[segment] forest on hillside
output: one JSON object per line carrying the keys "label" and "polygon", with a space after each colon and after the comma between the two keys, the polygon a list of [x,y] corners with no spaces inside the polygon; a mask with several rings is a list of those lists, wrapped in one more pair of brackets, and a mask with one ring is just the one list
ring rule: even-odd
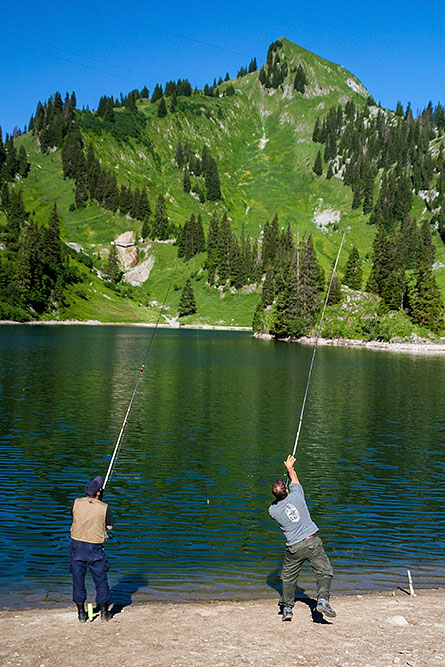
{"label": "forest on hillside", "polygon": [[[96,112],[76,109],[76,94],[54,95],[44,103],[39,102],[27,128],[42,154],[59,151],[64,179],[73,183],[72,212],[95,203],[106,211],[124,216],[138,224],[141,240],[175,242],[178,261],[186,264],[196,257],[191,274],[205,275],[208,290],[257,291],[258,304],[253,317],[253,331],[281,338],[305,336],[313,330],[325,296],[329,275],[321,267],[310,232],[298,237],[288,223],[280,228],[278,213],[264,224],[257,238],[233,231],[229,214],[215,211],[205,231],[199,205],[217,204],[224,209],[224,191],[216,157],[210,145],[196,137],[176,142],[169,157],[181,180],[183,192],[197,202],[196,211],[181,225],[168,218],[165,193],[154,193],[147,188],[119,182],[116,171],[99,158],[89,137],[108,133],[121,143],[141,140],[149,151],[153,149],[143,130],[147,118],[137,107],[142,100],[155,106],[157,119],[181,113],[181,101],[197,95],[224,99],[236,95],[228,73],[200,91],[193,89],[187,79],[155,86],[151,98],[146,87],[116,99],[102,95]],[[365,282],[363,259],[355,245],[350,252],[343,275],[334,275],[329,297],[331,307],[342,301],[342,283],[347,289],[372,293],[378,300],[378,317],[394,311],[405,314],[413,324],[439,335],[443,329],[443,300],[434,276],[435,254],[432,236],[436,230],[445,244],[445,158],[444,151],[445,113],[442,106],[429,104],[416,118],[399,104],[394,113],[380,108],[369,97],[360,105],[351,101],[331,107],[315,121],[311,142],[320,146],[312,170],[319,182],[340,179],[352,192],[352,210],[361,210],[376,233],[368,255],[372,266]],[[114,245],[106,261],[68,248],[61,237],[59,212],[55,201],[49,217],[36,221],[34,212],[25,210],[21,187],[29,175],[31,166],[23,144],[16,148],[17,137],[7,136],[4,142],[0,133],[0,207],[6,222],[0,226],[0,318],[27,321],[69,306],[69,291],[75,284],[80,295],[84,278],[80,265],[92,269],[115,291],[122,283],[122,272]],[[304,97],[310,75],[301,64],[291,69],[282,55],[280,39],[270,45],[264,66],[258,70],[255,58],[238,72],[237,79],[253,75],[264,91],[283,90],[287,80],[294,94]],[[185,284],[178,314],[183,317],[199,311],[190,277]],[[429,214],[419,225],[413,214],[413,197],[421,197]],[[378,330],[364,328],[362,336],[379,336]]]}

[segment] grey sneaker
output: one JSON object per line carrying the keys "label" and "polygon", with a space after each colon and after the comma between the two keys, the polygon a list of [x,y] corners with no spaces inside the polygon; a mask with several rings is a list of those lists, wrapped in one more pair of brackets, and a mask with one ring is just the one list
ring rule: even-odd
{"label": "grey sneaker", "polygon": [[292,609],[291,607],[283,607],[282,616],[282,621],[291,621],[292,619],[293,614]]}
{"label": "grey sneaker", "polygon": [[327,600],[321,598],[317,600],[317,608],[316,606],[317,611],[330,618],[334,618],[337,614],[336,613],[332,608]]}

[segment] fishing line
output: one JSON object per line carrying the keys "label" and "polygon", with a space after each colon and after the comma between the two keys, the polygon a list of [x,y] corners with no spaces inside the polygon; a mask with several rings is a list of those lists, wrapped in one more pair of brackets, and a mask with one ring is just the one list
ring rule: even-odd
{"label": "fishing line", "polygon": [[119,26],[124,21],[135,24],[156,33],[163,33],[170,36],[204,46],[216,49],[221,51],[238,55],[245,57],[253,57],[243,53],[212,43],[189,37],[183,34],[168,31],[158,25],[145,23],[139,19],[133,19],[130,17],[93,7],[89,4],[85,4],[72,0],[62,0],[67,4],[75,5],[86,10],[110,16],[119,21]]}
{"label": "fishing line", "polygon": [[166,302],[176,271],[175,271],[168,286],[167,292],[166,293],[154,328],[141,366],[137,378],[135,385],[126,413],[118,436],[102,488],[105,489],[107,483],[110,477],[113,466],[116,460],[118,451],[123,437],[124,432],[137,390],[150,352],[159,322],[165,306]]}
{"label": "fishing line", "polygon": [[305,392],[302,405],[298,427],[294,446],[292,454],[294,458],[299,439],[303,418],[305,407],[309,389],[315,357],[317,350],[319,337],[324,316],[327,305],[332,284],[344,240],[346,234],[347,228],[344,231],[331,275],[325,298],[324,305],[317,331],[315,344],[311,360],[306,386]]}

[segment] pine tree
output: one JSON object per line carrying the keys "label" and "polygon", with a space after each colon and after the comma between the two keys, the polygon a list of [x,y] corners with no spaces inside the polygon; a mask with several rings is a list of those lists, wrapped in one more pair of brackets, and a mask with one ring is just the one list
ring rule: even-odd
{"label": "pine tree", "polygon": [[311,235],[304,238],[296,252],[290,269],[286,277],[285,286],[277,296],[270,331],[275,337],[280,338],[290,336],[297,338],[307,334],[315,322],[315,316],[321,305],[324,282],[323,272],[317,260]]}
{"label": "pine tree", "polygon": [[265,272],[269,266],[274,267],[275,265],[275,260],[279,245],[279,236],[278,217],[276,213],[271,223],[266,222],[264,228],[263,232],[262,255],[262,260],[263,272]]}
{"label": "pine tree", "polygon": [[183,177],[183,189],[184,193],[190,193],[191,188],[191,184],[189,172],[187,167],[185,167]]}
{"label": "pine tree", "polygon": [[261,298],[255,310],[252,323],[252,332],[261,334],[265,333],[267,329],[263,304]]}
{"label": "pine tree", "polygon": [[162,95],[160,101],[157,112],[157,116],[160,118],[165,117],[167,114],[167,108],[165,103],[165,99]]}
{"label": "pine tree", "polygon": [[251,73],[257,71],[257,64],[256,57],[254,57],[251,61],[248,68],[248,72]]}
{"label": "pine tree", "polygon": [[86,176],[82,176],[77,179],[75,183],[75,193],[74,198],[76,207],[81,208],[85,207],[88,199],[88,192],[86,180]]}
{"label": "pine tree", "polygon": [[318,176],[321,176],[323,172],[322,161],[321,155],[321,151],[319,150],[315,161],[313,169],[314,173]]}
{"label": "pine tree", "polygon": [[139,193],[137,200],[137,206],[135,206],[135,217],[142,221],[148,219],[151,214],[151,208],[148,197],[146,187],[144,187]]}
{"label": "pine tree", "polygon": [[117,283],[120,279],[122,273],[119,266],[118,256],[117,249],[114,243],[113,243],[109,254],[105,269],[105,272],[108,277],[113,283]]}
{"label": "pine tree", "polygon": [[5,239],[8,250],[13,252],[17,250],[20,233],[23,226],[27,218],[27,215],[24,206],[22,192],[21,190],[12,190],[7,199],[9,199],[6,212],[7,223],[5,233]]}
{"label": "pine tree", "polygon": [[357,290],[361,290],[362,276],[362,269],[360,257],[357,248],[354,246],[349,254],[345,269],[345,275],[344,273],[343,283],[352,289]]}
{"label": "pine tree", "polygon": [[320,132],[321,132],[320,125],[320,119],[321,118],[317,117],[312,136],[312,141],[315,143],[319,143],[321,139]]}
{"label": "pine tree", "polygon": [[60,228],[56,202],[54,202],[53,211],[48,226],[45,231],[43,237],[43,258],[46,273],[56,280],[58,275],[62,272],[63,268],[62,249],[62,245],[60,235]]}
{"label": "pine tree", "polygon": [[163,196],[159,194],[157,201],[152,232],[153,239],[166,240],[169,236],[169,223],[166,211],[165,200]]}
{"label": "pine tree", "polygon": [[217,164],[215,159],[209,156],[208,163],[208,167],[204,175],[205,179],[206,187],[207,199],[210,201],[216,201],[222,199],[222,196],[220,186],[220,181],[218,173]]}
{"label": "pine tree", "polygon": [[275,287],[274,272],[273,268],[269,266],[266,272],[264,282],[262,286],[262,293],[261,300],[264,308],[272,304],[274,299],[275,293]]}
{"label": "pine tree", "polygon": [[431,269],[424,265],[417,270],[415,285],[409,291],[409,310],[410,316],[414,323],[427,328],[434,332],[439,334],[443,328],[444,324],[444,306],[437,283]]}
{"label": "pine tree", "polygon": [[178,316],[181,317],[196,313],[196,302],[191,282],[189,277],[182,291],[179,303],[178,310]]}
{"label": "pine tree", "polygon": [[219,276],[219,283],[224,284],[229,279],[231,272],[231,259],[232,235],[231,226],[226,214],[224,214],[218,229],[218,245],[217,249],[218,257],[217,268]]}
{"label": "pine tree", "polygon": [[163,96],[163,92],[162,88],[163,87],[158,84],[156,84],[152,94],[151,103],[154,103]]}
{"label": "pine tree", "polygon": [[43,312],[47,304],[47,299],[49,295],[50,284],[44,285],[44,276],[42,256],[42,238],[37,223],[31,220],[25,227],[21,236],[15,267],[15,283],[20,294],[24,302],[38,312]]}
{"label": "pine tree", "polygon": [[304,94],[305,87],[308,82],[303,68],[301,64],[297,67],[297,70],[294,82],[294,89],[302,94]]}
{"label": "pine tree", "polygon": [[112,96],[111,98],[106,98],[106,101],[104,107],[103,115],[102,115],[104,122],[107,122],[114,123],[115,120],[114,115],[114,104]]}
{"label": "pine tree", "polygon": [[178,168],[182,168],[184,163],[184,154],[181,142],[178,140],[176,147],[175,158],[176,164]]}
{"label": "pine tree", "polygon": [[333,305],[339,303],[341,300],[341,281],[336,271],[332,278],[328,299],[328,305]]}
{"label": "pine tree", "polygon": [[[27,154],[25,149],[22,144],[19,149],[17,160],[17,171],[24,179],[28,174],[31,166],[27,158]],[[0,169],[1,171],[1,164]]]}

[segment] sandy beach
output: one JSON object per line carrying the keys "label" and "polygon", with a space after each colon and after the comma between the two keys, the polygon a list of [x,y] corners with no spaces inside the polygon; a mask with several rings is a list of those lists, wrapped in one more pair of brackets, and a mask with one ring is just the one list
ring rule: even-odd
{"label": "sandy beach", "polygon": [[101,622],[98,616],[84,624],[78,622],[74,604],[67,609],[11,611],[0,611],[0,656],[2,665],[24,665],[43,667],[65,667],[92,664],[126,667],[141,666],[177,666],[298,665],[324,667],[338,666],[383,667],[394,665],[417,667],[433,667],[445,664],[445,589],[416,591],[415,598],[399,590],[372,594],[335,596],[330,600],[337,612],[337,619],[326,620],[314,610],[315,601],[308,598],[296,602],[292,622],[283,622],[277,612],[277,599],[221,602],[167,603],[152,603],[118,608],[110,622]]}

